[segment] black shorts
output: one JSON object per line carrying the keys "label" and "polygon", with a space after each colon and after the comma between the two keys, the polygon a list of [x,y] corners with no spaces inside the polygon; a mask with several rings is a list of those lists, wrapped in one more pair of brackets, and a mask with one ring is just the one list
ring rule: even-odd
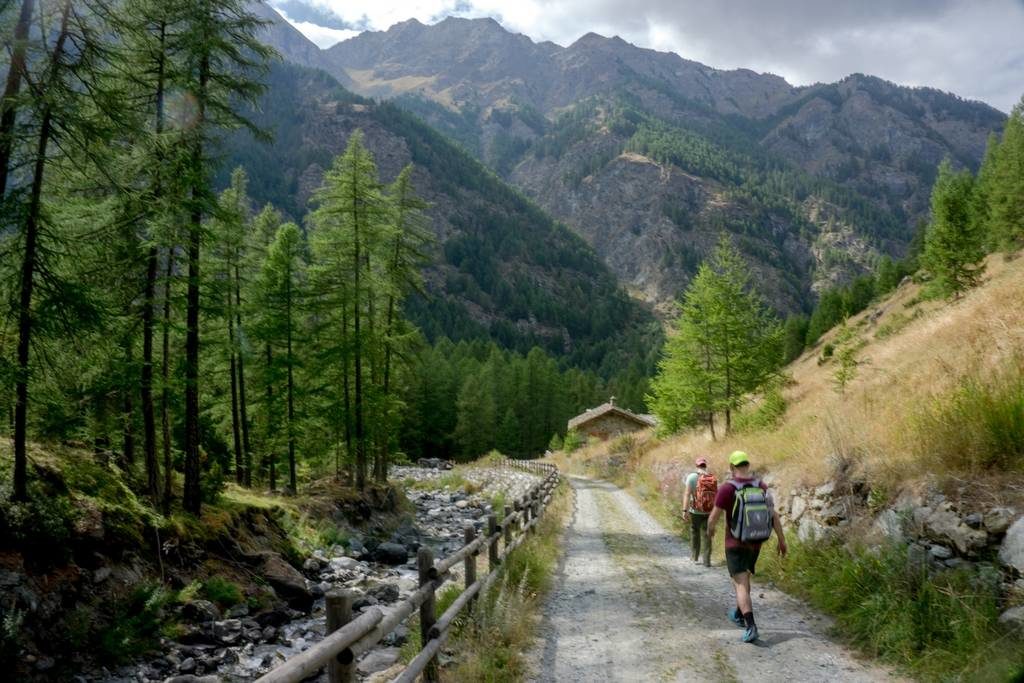
{"label": "black shorts", "polygon": [[741,573],[747,572],[754,574],[755,570],[755,565],[759,555],[760,550],[760,546],[748,547],[726,548],[725,553],[727,567],[730,576],[734,576]]}

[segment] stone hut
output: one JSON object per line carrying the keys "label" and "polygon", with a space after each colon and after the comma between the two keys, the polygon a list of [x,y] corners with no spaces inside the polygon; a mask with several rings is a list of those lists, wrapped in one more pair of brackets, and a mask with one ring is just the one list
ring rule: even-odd
{"label": "stone hut", "polygon": [[595,408],[590,409],[568,421],[568,430],[575,430],[582,435],[588,437],[594,437],[604,440],[623,434],[639,431],[656,425],[656,421],[652,416],[635,414],[614,404],[615,397],[611,397],[610,401]]}

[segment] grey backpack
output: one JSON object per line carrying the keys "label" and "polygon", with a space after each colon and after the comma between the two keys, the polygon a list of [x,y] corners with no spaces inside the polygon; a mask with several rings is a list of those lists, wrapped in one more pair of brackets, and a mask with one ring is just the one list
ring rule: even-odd
{"label": "grey backpack", "polygon": [[767,492],[760,487],[760,480],[756,479],[749,482],[740,483],[733,480],[725,482],[736,489],[732,513],[732,526],[730,530],[734,538],[746,543],[759,543],[768,539],[772,533],[773,525],[773,515]]}

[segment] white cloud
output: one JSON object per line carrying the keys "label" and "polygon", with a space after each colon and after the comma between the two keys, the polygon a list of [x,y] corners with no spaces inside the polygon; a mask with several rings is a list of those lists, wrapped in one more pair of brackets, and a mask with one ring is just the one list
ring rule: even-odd
{"label": "white cloud", "polygon": [[[498,0],[304,0],[310,4],[330,10],[350,24],[380,31],[412,17],[429,24],[446,16],[495,17],[509,30],[525,34],[535,40],[550,40],[566,46],[590,30],[605,36],[617,35],[639,46],[667,51],[720,68],[748,68],[776,73],[796,84],[837,80],[853,72],[867,73],[908,85],[927,85],[986,101],[1006,111],[1024,94],[1024,2],[1020,0],[862,0],[835,4],[818,0],[730,0],[726,3],[694,0]],[[320,45],[350,33],[296,23],[296,27]]]}
{"label": "white cloud", "polygon": [[330,28],[306,21],[296,21],[291,18],[280,8],[274,8],[282,17],[320,48],[325,49],[337,43],[359,35],[362,31]]}

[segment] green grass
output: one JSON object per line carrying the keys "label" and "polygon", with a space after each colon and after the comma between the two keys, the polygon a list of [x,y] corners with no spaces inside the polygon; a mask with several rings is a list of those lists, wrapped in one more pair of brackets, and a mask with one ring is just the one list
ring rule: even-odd
{"label": "green grass", "polygon": [[792,542],[788,559],[780,560],[774,550],[774,543],[766,544],[758,579],[768,578],[836,618],[839,636],[871,655],[902,668],[925,681],[985,680],[990,681],[1013,681],[1024,674],[1024,647],[999,627],[998,574],[994,571],[957,570],[932,575],[908,566],[906,547],[856,548],[849,550],[838,544]]}
{"label": "green grass", "polygon": [[1005,471],[1024,471],[1024,358],[1018,357],[996,371],[982,377],[974,376],[963,379],[958,388],[947,394],[934,397],[923,405],[912,423],[916,449],[923,460],[945,469],[965,471],[993,468]]}

